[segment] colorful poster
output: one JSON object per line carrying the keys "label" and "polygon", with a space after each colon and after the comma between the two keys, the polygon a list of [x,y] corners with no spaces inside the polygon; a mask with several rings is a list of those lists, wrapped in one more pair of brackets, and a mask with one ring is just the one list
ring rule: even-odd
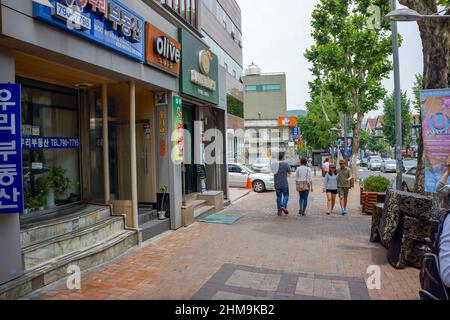
{"label": "colorful poster", "polygon": [[425,192],[436,192],[436,186],[446,169],[447,164],[447,160],[450,155],[450,89],[440,89],[436,90],[425,90],[421,92],[422,120],[422,125],[424,145],[425,167]]}
{"label": "colorful poster", "polygon": [[21,133],[21,86],[14,84],[0,84],[0,214],[19,214],[23,213],[23,195],[22,162]]}
{"label": "colorful poster", "polygon": [[182,99],[182,98],[178,96],[174,96],[173,107],[173,134],[172,138],[173,144],[173,162],[182,162],[184,159],[184,152],[183,125]]}

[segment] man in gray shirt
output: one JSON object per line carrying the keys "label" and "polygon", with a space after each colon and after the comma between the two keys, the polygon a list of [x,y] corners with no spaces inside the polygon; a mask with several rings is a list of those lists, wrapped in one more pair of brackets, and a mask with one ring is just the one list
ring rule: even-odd
{"label": "man in gray shirt", "polygon": [[[447,287],[450,287],[450,218],[447,217],[444,223],[443,231],[440,239],[439,252],[441,278],[444,283]],[[450,175],[450,156],[447,161],[447,170],[441,178],[437,186],[437,192],[443,193],[448,199],[450,196],[450,185],[446,183],[448,183],[448,179]],[[447,210],[450,209],[447,206]]]}
{"label": "man in gray shirt", "polygon": [[274,181],[276,192],[277,197],[277,201],[278,217],[282,216],[283,211],[286,215],[289,214],[287,207],[289,199],[289,191],[288,176],[290,176],[291,170],[290,165],[284,161],[284,153],[279,153],[279,161],[273,162],[271,165],[272,172],[274,173]]}

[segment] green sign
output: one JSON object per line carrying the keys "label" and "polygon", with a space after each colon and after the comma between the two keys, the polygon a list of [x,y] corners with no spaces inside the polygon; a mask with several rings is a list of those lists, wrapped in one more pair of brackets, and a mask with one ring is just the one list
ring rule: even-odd
{"label": "green sign", "polygon": [[182,102],[182,98],[178,96],[174,96],[173,107],[173,134],[172,138],[173,144],[173,161],[179,162],[183,161],[184,157],[184,153],[183,151],[184,147],[183,130],[183,119]]}
{"label": "green sign", "polygon": [[180,41],[183,47],[182,56],[180,84],[180,89],[182,93],[189,95],[202,100],[207,101],[215,105],[219,105],[219,79],[218,74],[219,70],[218,63],[218,57],[210,51],[206,45],[190,33],[182,29],[179,32]]}

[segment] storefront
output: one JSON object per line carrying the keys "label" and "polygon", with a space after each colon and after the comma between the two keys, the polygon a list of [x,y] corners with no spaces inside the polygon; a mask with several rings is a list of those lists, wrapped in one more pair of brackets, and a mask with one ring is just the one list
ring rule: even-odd
{"label": "storefront", "polygon": [[183,100],[183,122],[185,133],[189,138],[185,138],[184,181],[184,193],[188,195],[192,193],[197,193],[214,190],[224,191],[225,195],[227,187],[225,168],[226,158],[226,108],[219,97],[227,90],[222,88],[225,83],[221,76],[217,58],[201,40],[185,30],[180,30],[180,41],[183,47],[182,62],[182,69],[180,81],[180,90]]}
{"label": "storefront", "polygon": [[[169,227],[175,229],[180,227],[180,209],[174,194],[182,194],[176,189],[182,179],[177,174],[182,171],[169,161],[160,163],[158,156],[159,138],[161,122],[168,133],[172,123],[172,100],[177,96],[181,54],[181,47],[176,40],[179,28],[171,24],[143,2],[124,0],[74,2],[71,8],[65,1],[49,0],[51,7],[30,0],[27,4],[15,1],[2,1],[1,14],[0,56],[1,82],[21,84],[22,150],[24,212],[19,215],[0,216],[0,229],[7,225],[9,234],[3,233],[0,237],[3,243],[11,243],[11,248],[0,252],[0,259],[13,256],[21,228],[62,219],[66,216],[72,216],[87,204],[112,205],[115,213],[126,215],[125,227],[141,231],[141,210],[165,210]],[[20,252],[16,252],[15,267],[18,272],[0,278],[0,283],[20,275]],[[166,206],[162,205],[160,196],[162,184],[166,186]],[[165,105],[154,99],[162,93],[167,97]],[[165,111],[163,122],[157,108],[161,108]],[[165,144],[170,145],[170,136],[166,135]],[[126,17],[125,21],[116,19]]]}

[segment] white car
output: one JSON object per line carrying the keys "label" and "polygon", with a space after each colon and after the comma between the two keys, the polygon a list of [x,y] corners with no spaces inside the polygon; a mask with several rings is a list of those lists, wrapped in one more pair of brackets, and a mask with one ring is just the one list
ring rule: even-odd
{"label": "white car", "polygon": [[385,173],[390,172],[396,172],[397,167],[397,163],[395,160],[389,159],[384,159],[381,165],[381,171]]}
{"label": "white car", "polygon": [[402,190],[408,192],[412,192],[414,189],[416,178],[417,171],[417,167],[412,167],[403,174],[402,177],[403,182],[402,183]]}
{"label": "white car", "polygon": [[271,159],[267,158],[257,158],[255,162],[252,164],[251,169],[252,170],[255,172],[270,173],[272,172],[271,167]]}
{"label": "white car", "polygon": [[249,168],[243,165],[235,163],[228,163],[229,187],[246,188],[247,184],[247,178],[250,177],[254,192],[261,193],[267,191],[275,191],[274,180],[273,175],[262,173],[256,173]]}
{"label": "white car", "polygon": [[382,162],[381,158],[377,157],[371,157],[371,158],[368,164],[368,170],[372,171],[377,170],[381,170],[381,162]]}

